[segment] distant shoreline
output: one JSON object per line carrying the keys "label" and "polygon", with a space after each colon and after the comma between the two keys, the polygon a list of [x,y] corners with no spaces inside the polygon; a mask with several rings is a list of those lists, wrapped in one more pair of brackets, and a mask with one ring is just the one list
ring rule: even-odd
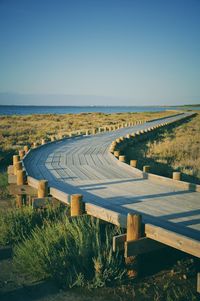
{"label": "distant shoreline", "polygon": [[5,104],[1,105],[0,103],[0,107],[38,107],[66,107],[73,108],[71,107],[81,108],[96,107],[109,108],[107,107],[116,108],[128,108],[132,107],[132,108],[136,107],[137,108],[142,107],[146,108],[147,107],[151,107],[155,108],[156,107],[164,108],[168,108],[175,107],[173,108],[188,107],[200,107],[200,104],[196,104],[174,105],[137,105],[129,106],[131,105],[122,105],[124,106],[116,105],[72,105],[39,105],[21,104],[14,105],[12,104]]}
{"label": "distant shoreline", "polygon": [[75,114],[86,114],[91,113],[96,114],[111,114],[130,113],[134,114],[135,113],[140,113],[147,112],[149,113],[167,111],[184,110],[200,110],[200,105],[196,106],[192,105],[174,106],[49,106],[27,105],[0,105],[0,116],[8,116],[33,115],[52,115]]}

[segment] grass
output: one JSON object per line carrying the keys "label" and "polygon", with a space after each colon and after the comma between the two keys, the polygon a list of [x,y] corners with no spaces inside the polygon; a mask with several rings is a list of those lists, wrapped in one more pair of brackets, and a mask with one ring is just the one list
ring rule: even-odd
{"label": "grass", "polygon": [[0,173],[0,199],[7,199],[9,196],[8,187],[7,189],[8,183],[8,178],[6,173]]}
{"label": "grass", "polygon": [[15,247],[14,254],[14,262],[19,271],[27,273],[37,280],[52,278],[61,286],[68,287],[80,286],[101,287],[114,282],[120,281],[125,277],[126,273],[123,256],[112,252],[112,236],[117,233],[117,229],[112,226],[101,226],[99,220],[88,216],[83,216],[76,218],[67,218],[57,223],[47,223],[43,229],[37,228],[33,231],[31,236],[20,244]]}
{"label": "grass", "polygon": [[66,114],[61,115],[53,114],[36,115],[10,116],[1,116],[0,125],[0,164],[1,168],[10,164],[12,156],[27,143],[29,145],[34,142],[41,142],[41,138],[48,138],[52,135],[56,135],[60,133],[66,133],[74,130],[89,129],[102,126],[116,124],[122,122],[133,121],[152,118],[153,119],[172,114],[175,113],[167,111],[165,112],[130,113],[107,114],[99,113]]}
{"label": "grass", "polygon": [[61,206],[55,207],[50,207],[43,211],[37,211],[33,209],[29,206],[25,207],[25,206],[17,209],[13,208],[6,210],[0,210],[0,245],[13,245],[18,243],[27,238],[31,233],[35,227],[40,228],[44,226],[47,222],[52,221],[56,221],[62,218],[64,214],[64,208]]}
{"label": "grass", "polygon": [[[139,278],[135,280],[128,279],[126,267],[123,256],[123,254],[112,253],[112,237],[118,233],[119,229],[108,225],[102,225],[99,220],[88,216],[82,216],[74,219],[68,218],[57,223],[49,223],[42,229],[35,229],[30,237],[15,247],[14,254],[14,262],[16,267],[20,273],[25,274],[28,278],[32,277],[36,281],[43,279],[52,279],[60,286],[66,288],[73,288],[78,287],[92,289],[102,287],[112,287],[112,291],[117,298],[112,300],[143,300],[150,301],[155,300],[164,301],[199,300],[195,292],[197,264],[195,259],[187,257],[179,251],[168,248],[162,251],[158,251],[144,255],[140,258],[141,264],[141,271],[143,271],[143,278]],[[159,271],[159,267],[164,266],[168,270],[163,271]],[[110,289],[105,292],[104,299],[110,290]],[[83,289],[82,293],[83,295],[87,292]],[[155,266],[157,270],[155,274]],[[149,277],[146,276],[150,273]]]}
{"label": "grass", "polygon": [[128,160],[134,159],[138,159],[138,166],[141,170],[144,165],[151,165],[151,172],[160,175],[168,177],[172,177],[172,171],[180,171],[182,174],[182,180],[193,183],[200,184],[200,115],[198,112],[197,116],[182,124],[180,124],[176,127],[172,127],[169,129],[159,130],[155,136],[145,141],[139,143],[125,150]]}

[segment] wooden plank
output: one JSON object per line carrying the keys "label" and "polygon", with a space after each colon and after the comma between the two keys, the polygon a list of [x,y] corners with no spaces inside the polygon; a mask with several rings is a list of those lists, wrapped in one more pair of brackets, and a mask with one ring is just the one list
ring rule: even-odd
{"label": "wooden plank", "polygon": [[38,189],[39,180],[36,179],[32,177],[28,176],[27,179],[28,185],[29,185],[34,188]]}
{"label": "wooden plank", "polygon": [[199,185],[192,183],[182,181],[174,180],[173,179],[162,176],[160,176],[155,174],[147,173],[149,174],[144,173],[142,174],[148,179],[155,182],[166,185],[178,187],[183,189],[193,191],[200,192],[200,185]]}
{"label": "wooden plank", "polygon": [[8,184],[16,184],[17,180],[17,176],[16,175],[8,174]]}
{"label": "wooden plank", "polygon": [[9,165],[7,169],[8,176],[9,175],[13,175],[14,173],[14,166],[13,165]]}
{"label": "wooden plank", "polygon": [[149,224],[145,224],[145,229],[146,237],[153,239],[167,245],[175,248],[182,251],[197,257],[200,258],[200,241],[194,240],[185,236],[176,233],[162,228],[160,227]]}
{"label": "wooden plank", "polygon": [[50,190],[50,194],[55,198],[65,204],[69,205],[70,203],[70,195],[55,188],[52,188],[51,186]]}
{"label": "wooden plank", "polygon": [[146,237],[144,237],[137,240],[130,241],[126,241],[124,244],[125,254],[124,252],[125,257],[135,256],[141,254],[147,253],[155,250],[163,248],[165,245],[162,244],[154,240],[150,239]]}
{"label": "wooden plank", "polygon": [[17,195],[29,194],[30,195],[36,195],[37,193],[37,189],[34,188],[30,186],[26,185],[22,185],[10,184],[8,188],[10,193],[10,194]]}
{"label": "wooden plank", "polygon": [[95,217],[103,220],[118,226],[126,228],[126,216],[113,211],[108,209],[106,209],[96,205],[88,203],[85,204],[86,213]]}

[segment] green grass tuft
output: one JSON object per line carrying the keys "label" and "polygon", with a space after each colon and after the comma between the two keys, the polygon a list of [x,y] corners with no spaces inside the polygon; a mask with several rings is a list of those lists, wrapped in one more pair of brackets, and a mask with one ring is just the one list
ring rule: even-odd
{"label": "green grass tuft", "polygon": [[34,228],[37,227],[39,228],[44,226],[48,221],[56,221],[62,218],[64,213],[63,206],[53,208],[52,206],[48,208],[44,211],[37,211],[30,207],[24,207],[17,209],[0,210],[0,245],[13,245],[20,242],[29,236]]}
{"label": "green grass tuft", "polygon": [[99,287],[104,286],[123,279],[126,273],[124,265],[124,257],[112,252],[112,237],[118,231],[114,226],[102,226],[97,219],[88,216],[84,216],[76,218],[68,218],[57,223],[49,223],[42,229],[36,228],[32,233],[31,237],[15,247],[14,254],[14,258],[15,266],[21,271],[29,274],[36,280],[51,278],[64,287],[82,286]]}

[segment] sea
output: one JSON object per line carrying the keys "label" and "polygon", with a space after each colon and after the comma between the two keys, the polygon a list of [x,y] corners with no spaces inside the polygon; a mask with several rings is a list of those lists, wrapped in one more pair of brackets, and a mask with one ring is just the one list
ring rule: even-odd
{"label": "sea", "polygon": [[97,112],[110,114],[112,113],[135,112],[151,112],[171,110],[181,110],[185,109],[200,110],[200,107],[185,107],[165,106],[167,107],[161,106],[24,106],[20,105],[16,106],[12,105],[8,105],[4,106],[0,105],[0,115],[21,115],[44,114],[71,114],[86,113]]}

